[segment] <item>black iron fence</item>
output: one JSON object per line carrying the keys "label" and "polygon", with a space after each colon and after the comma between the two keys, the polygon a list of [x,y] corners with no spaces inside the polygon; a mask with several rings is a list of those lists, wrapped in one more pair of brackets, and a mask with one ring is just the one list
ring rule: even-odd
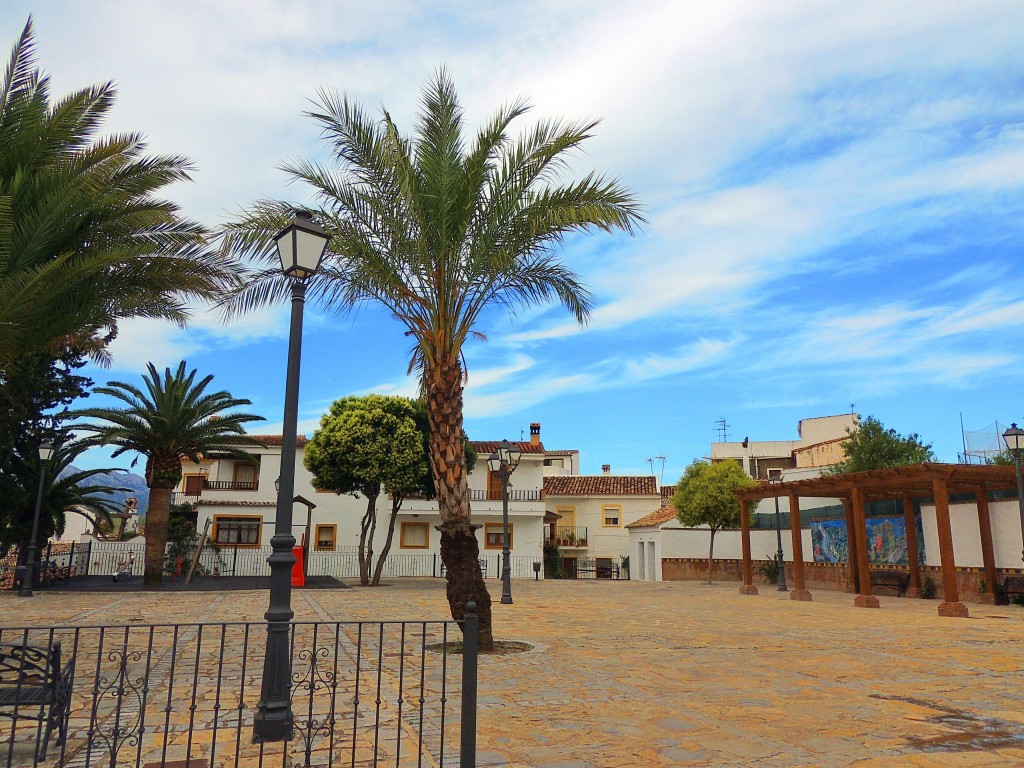
{"label": "black iron fence", "polygon": [[[294,733],[290,741],[255,744],[251,728],[260,693],[266,632],[264,623],[196,624],[37,628],[0,628],[0,766],[106,767],[164,765],[177,761],[192,768],[241,765],[318,766],[474,766],[478,619],[471,609],[463,621],[296,623],[291,624],[291,687]],[[464,640],[462,656],[451,655],[450,643]]]}

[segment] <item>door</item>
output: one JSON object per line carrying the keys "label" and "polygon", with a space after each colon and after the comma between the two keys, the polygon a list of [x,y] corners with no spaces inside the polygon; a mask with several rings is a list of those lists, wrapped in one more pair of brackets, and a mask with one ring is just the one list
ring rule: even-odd
{"label": "door", "polygon": [[487,500],[501,500],[503,499],[501,475],[488,471],[488,479]]}
{"label": "door", "polygon": [[557,522],[557,540],[564,543],[568,542],[568,534],[572,532],[574,543],[576,539],[575,532],[576,521],[575,514],[575,508],[557,508],[556,511],[560,518]]}
{"label": "door", "polygon": [[197,497],[201,495],[205,476],[200,474],[194,474],[185,476],[184,496]]}

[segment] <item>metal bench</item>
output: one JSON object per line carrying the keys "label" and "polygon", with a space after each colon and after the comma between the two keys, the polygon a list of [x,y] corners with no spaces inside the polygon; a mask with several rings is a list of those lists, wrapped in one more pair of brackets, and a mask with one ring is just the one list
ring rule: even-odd
{"label": "metal bench", "polygon": [[885,587],[895,589],[898,596],[902,596],[906,593],[909,586],[910,575],[906,572],[893,570],[870,570],[870,580],[873,587]]}
{"label": "metal bench", "polygon": [[0,716],[12,719],[11,738],[20,719],[35,720],[46,726],[41,739],[37,738],[37,760],[45,760],[49,738],[57,730],[57,745],[63,744],[66,738],[74,673],[74,656],[61,666],[61,643],[56,641],[49,649],[25,645],[0,645]]}

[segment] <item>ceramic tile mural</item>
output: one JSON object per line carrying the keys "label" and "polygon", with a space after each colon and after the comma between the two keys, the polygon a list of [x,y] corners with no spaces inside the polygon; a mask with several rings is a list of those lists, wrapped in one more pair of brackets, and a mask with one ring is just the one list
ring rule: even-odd
{"label": "ceramic tile mural", "polygon": [[[866,519],[867,537],[867,549],[869,562],[873,564],[908,564],[905,521],[902,517],[875,517]],[[833,563],[847,563],[849,558],[848,538],[845,520],[810,521],[811,528],[814,562]],[[916,520],[919,555],[919,562],[925,563],[924,539],[920,516]]]}

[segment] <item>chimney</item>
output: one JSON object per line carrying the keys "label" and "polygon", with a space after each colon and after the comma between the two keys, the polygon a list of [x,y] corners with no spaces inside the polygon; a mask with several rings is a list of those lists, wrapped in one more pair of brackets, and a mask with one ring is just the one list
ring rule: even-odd
{"label": "chimney", "polygon": [[610,464],[603,464],[602,467],[602,474],[605,475],[610,475],[611,473],[611,468]]}
{"label": "chimney", "polygon": [[540,423],[535,422],[530,424],[530,443],[533,445],[540,445]]}

